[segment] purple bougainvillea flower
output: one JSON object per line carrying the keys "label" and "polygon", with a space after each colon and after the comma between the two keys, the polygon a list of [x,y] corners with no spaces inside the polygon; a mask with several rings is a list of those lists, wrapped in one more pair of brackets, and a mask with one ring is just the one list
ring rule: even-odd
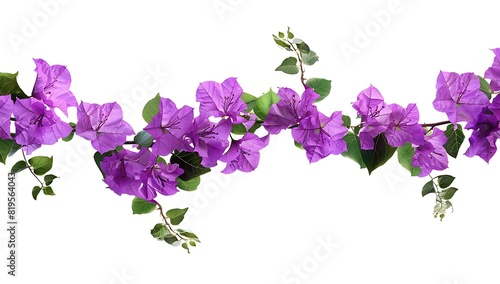
{"label": "purple bougainvillea flower", "polygon": [[357,110],[359,116],[361,117],[362,127],[359,133],[359,136],[361,144],[361,149],[370,150],[374,148],[374,138],[386,130],[390,121],[391,108],[384,102],[384,99],[378,90],[370,84],[370,87],[362,91],[357,97],[357,101],[353,103],[353,108]]}
{"label": "purple bougainvillea flower", "polygon": [[489,99],[484,93],[480,91],[480,83],[479,79],[475,74],[471,73],[458,74],[453,72],[443,72],[441,71],[438,77],[436,86],[437,90],[436,98],[433,103],[434,108],[439,111],[446,113],[451,123],[455,124],[461,121],[469,122],[473,120],[473,118],[481,112],[482,108],[489,105]]}
{"label": "purple bougainvillea flower", "polygon": [[311,88],[306,88],[301,97],[293,90],[289,88],[280,88],[277,95],[281,100],[277,103],[272,105],[268,114],[263,124],[264,128],[271,134],[277,134],[282,130],[297,124],[305,117],[317,114],[317,109],[313,104],[315,100],[319,98],[319,95]]}
{"label": "purple bougainvillea flower", "polygon": [[72,106],[76,107],[78,104],[75,97],[69,89],[71,82],[71,77],[69,72],[65,66],[59,65],[50,66],[47,62],[41,59],[34,59],[36,67],[37,76],[33,91],[33,97],[43,101],[48,106],[52,108],[58,108],[62,110],[64,114],[68,115],[67,110],[68,107]]}
{"label": "purple bougainvillea flower", "polygon": [[342,112],[336,111],[329,117],[319,112],[315,115],[308,116],[301,121],[300,125],[296,128],[292,129],[292,135],[295,141],[301,144],[304,149],[305,149],[308,160],[312,163],[324,158],[331,154],[337,155],[347,150],[347,145],[343,138],[349,130],[343,125]]}
{"label": "purple bougainvillea flower", "polygon": [[252,133],[247,132],[240,140],[233,140],[229,149],[221,158],[220,161],[227,163],[225,169],[221,172],[227,174],[232,173],[237,170],[244,172],[250,172],[256,169],[258,165],[260,157],[259,151],[263,148],[267,146],[269,141],[269,134],[261,138],[256,135]]}
{"label": "purple bougainvillea flower", "polygon": [[402,146],[407,142],[418,145],[423,144],[424,142],[425,131],[419,123],[419,113],[416,104],[409,104],[406,109],[396,104],[389,105],[391,112],[389,119],[389,124],[385,133],[389,145],[393,147],[398,147]]}
{"label": "purple bougainvillea flower", "polygon": [[443,131],[437,128],[434,128],[432,134],[425,136],[425,142],[415,148],[415,152],[412,163],[412,166],[421,168],[421,171],[418,177],[422,177],[426,176],[432,172],[432,170],[445,170],[448,166],[448,156],[443,146],[447,141],[447,139]]}
{"label": "purple bougainvillea flower", "polygon": [[151,156],[149,162],[148,167],[141,173],[140,178],[142,182],[142,186],[139,188],[137,197],[150,201],[154,199],[157,195],[157,192],[163,195],[169,196],[178,192],[177,185],[177,177],[184,173],[184,170],[180,168],[178,164],[172,164],[168,163],[166,166],[163,162],[157,163],[156,160],[157,160],[155,156]]}
{"label": "purple bougainvillea flower", "polygon": [[208,167],[213,167],[217,165],[217,161],[221,158],[224,152],[230,144],[228,140],[230,132],[232,128],[232,124],[230,119],[222,119],[217,123],[210,121],[206,115],[199,115],[194,122],[194,130],[192,136],[194,147],[194,149],[202,159],[201,165]]}
{"label": "purple bougainvillea flower", "polygon": [[497,117],[486,108],[484,108],[482,112],[475,117],[473,121],[468,123],[465,128],[474,130],[469,140],[470,146],[464,154],[469,157],[478,156],[488,163],[497,150],[496,141],[500,136],[499,121]]}
{"label": "purple bougainvillea flower", "polygon": [[10,128],[11,122],[11,117],[13,112],[14,106],[14,104],[12,100],[10,95],[6,95],[4,96],[0,96],[0,139],[12,139],[11,134]]}
{"label": "purple bougainvillea flower", "polygon": [[107,103],[102,105],[81,102],[78,108],[77,115],[78,121],[76,125],[76,134],[86,139],[91,141],[92,146],[101,153],[116,149],[116,147],[124,144],[128,135],[132,135],[135,133],[130,125],[123,120],[123,115],[121,107],[116,103]]}
{"label": "purple bougainvillea flower", "polygon": [[100,167],[105,176],[104,182],[108,185],[109,188],[119,195],[125,194],[139,197],[139,189],[141,186],[142,182],[140,178],[140,174],[145,171],[149,163],[151,156],[151,152],[146,148],[142,148],[139,152],[135,152],[125,149],[121,149],[118,153],[112,152],[112,156],[105,156],[100,164]]}
{"label": "purple bougainvillea flower", "polygon": [[495,54],[495,57],[492,66],[485,71],[484,77],[489,79],[491,80],[490,85],[491,90],[494,91],[499,91],[500,89],[500,48],[492,49],[492,50]]}
{"label": "purple bougainvillea flower", "polygon": [[196,101],[200,103],[200,113],[211,115],[217,117],[229,116],[234,124],[238,124],[243,122],[246,120],[240,114],[246,110],[247,106],[241,98],[243,91],[235,78],[229,78],[221,83],[219,83],[212,81],[207,81],[200,84],[196,92]]}
{"label": "purple bougainvillea flower", "polygon": [[16,134],[15,139],[17,144],[21,145],[28,155],[38,148],[42,145],[51,145],[56,143],[61,138],[67,137],[71,133],[72,128],[69,124],[62,121],[56,114],[53,109],[48,109],[44,103],[34,98],[29,98],[27,99],[19,99],[15,101],[13,112],[16,121],[15,125],[16,129]]}
{"label": "purple bougainvillea flower", "polygon": [[155,140],[151,150],[155,156],[162,156],[170,154],[175,150],[181,151],[184,150],[191,151],[192,149],[190,142],[187,136],[192,130],[193,118],[193,108],[186,106],[184,106],[178,110],[174,102],[167,98],[161,98],[159,106],[159,110],[158,114],[154,116],[150,123],[144,128]]}

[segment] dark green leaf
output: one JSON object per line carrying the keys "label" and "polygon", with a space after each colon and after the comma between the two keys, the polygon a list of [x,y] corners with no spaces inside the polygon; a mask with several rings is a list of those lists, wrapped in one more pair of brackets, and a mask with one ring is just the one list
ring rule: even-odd
{"label": "dark green leaf", "polygon": [[164,238],[164,241],[171,245],[175,245],[179,240],[175,235],[171,234],[167,234]]}
{"label": "dark green leaf", "polygon": [[147,201],[143,199],[136,197],[135,197],[132,202],[132,208],[133,214],[147,214],[152,212],[157,208],[157,204],[152,202]]}
{"label": "dark green leaf", "polygon": [[54,196],[55,194],[52,188],[53,187],[47,186],[45,186],[42,188],[44,195]]}
{"label": "dark green leaf", "polygon": [[331,80],[328,80],[320,78],[311,78],[306,81],[306,85],[314,89],[315,93],[316,93],[321,96],[315,101],[318,102],[324,99],[330,94],[331,88]]}
{"label": "dark green leaf", "polygon": [[181,180],[183,179],[178,178],[177,181],[177,187],[185,191],[193,191],[197,189],[201,182],[201,178],[199,176],[186,181]]}
{"label": "dark green leaf", "polygon": [[457,124],[457,129],[455,130],[453,124],[449,124],[445,132],[445,136],[447,137],[448,141],[443,145],[446,151],[451,157],[456,158],[458,154],[460,148],[465,138],[465,136],[463,132],[461,124]]}
{"label": "dark green leaf", "polygon": [[29,158],[28,162],[33,168],[34,173],[37,175],[43,175],[48,172],[52,168],[53,162],[53,157],[40,156],[35,156],[37,157]]}
{"label": "dark green leaf", "polygon": [[19,160],[21,161],[16,162],[12,168],[11,171],[13,173],[18,173],[28,168],[28,167],[27,163],[23,160]]}
{"label": "dark green leaf", "polygon": [[374,150],[361,150],[361,155],[364,162],[368,170],[370,175],[374,170],[383,165],[392,157],[396,150],[396,148],[392,147],[388,144],[384,132],[374,138]]}
{"label": "dark green leaf", "polygon": [[65,142],[68,142],[72,140],[75,134],[75,133],[74,129],[73,131],[71,131],[69,135],[61,139]]}
{"label": "dark green leaf", "polygon": [[291,48],[290,44],[289,44],[277,37],[278,36],[273,35],[273,38],[276,44],[281,47],[285,48],[287,50],[291,50]]}
{"label": "dark green leaf", "polygon": [[47,186],[51,185],[54,179],[58,178],[57,176],[50,174],[44,176],[44,181]]}
{"label": "dark green leaf", "polygon": [[442,191],[443,195],[443,199],[448,200],[452,198],[458,189],[454,187],[449,187],[451,188],[448,188]]}
{"label": "dark green leaf", "polygon": [[150,123],[153,118],[159,111],[160,100],[160,96],[158,93],[155,97],[147,102],[143,109],[142,116],[146,123]]}
{"label": "dark green leaf", "polygon": [[7,139],[6,140],[0,139],[0,162],[4,164],[6,163],[6,160],[10,153],[16,141]]}
{"label": "dark green leaf", "polygon": [[172,225],[179,225],[182,221],[184,218],[184,216],[188,210],[188,208],[181,209],[177,208],[173,209],[171,209],[166,212],[166,216],[170,219]]}
{"label": "dark green leaf", "polygon": [[346,115],[342,115],[343,124],[341,124],[347,128],[350,128],[351,124],[351,119],[350,117]]}
{"label": "dark green leaf", "polygon": [[269,91],[258,98],[256,101],[254,109],[254,113],[262,120],[264,120],[267,116],[272,105],[278,102],[279,102],[280,99],[275,92],[270,89],[269,90]]}
{"label": "dark green leaf", "polygon": [[319,61],[319,56],[312,50],[307,53],[301,53],[303,63],[310,66]]}
{"label": "dark green leaf", "polygon": [[143,130],[137,133],[134,138],[134,143],[135,143],[140,146],[146,148],[150,147],[152,145],[154,138],[147,132]]}
{"label": "dark green leaf", "polygon": [[281,71],[287,74],[291,74],[291,75],[299,73],[299,69],[297,65],[297,59],[294,57],[287,57],[281,64],[281,65],[276,68],[275,71]]}
{"label": "dark green leaf", "polygon": [[422,189],[422,197],[426,196],[426,195],[431,193],[435,193],[435,190],[433,180],[431,180],[425,184]]}
{"label": "dark green leaf", "polygon": [[151,229],[151,235],[155,238],[159,240],[164,240],[165,236],[169,233],[169,231],[165,224],[161,223],[159,223],[155,225],[153,229]]}
{"label": "dark green leaf", "polygon": [[349,158],[353,160],[360,165],[360,168],[365,168],[366,166],[362,158],[361,153],[361,146],[360,141],[358,136],[349,131],[344,137],[343,140],[346,142],[348,151],[342,153],[342,156],[345,157]]}
{"label": "dark green leaf", "polygon": [[283,32],[279,32],[278,34],[279,38],[284,38],[284,33]]}
{"label": "dark green leaf", "polygon": [[15,98],[28,98],[28,97],[22,90],[19,85],[17,81],[18,72],[17,72],[13,74],[11,73],[0,73],[0,95],[5,95],[9,94],[13,96]]}
{"label": "dark green leaf", "polygon": [[454,180],[456,178],[450,175],[441,175],[437,177],[438,181],[438,183],[439,187],[443,189],[449,187],[452,183]]}
{"label": "dark green leaf", "polygon": [[100,164],[104,158],[104,157],[112,155],[113,151],[109,151],[102,154],[98,152],[95,152],[94,156],[94,160],[97,166],[103,177],[104,180],[105,176],[105,175],[101,168]]}
{"label": "dark green leaf", "polygon": [[308,53],[310,52],[310,48],[309,47],[304,41],[300,40],[295,40],[299,42],[297,44],[296,42],[297,49],[302,53]]}
{"label": "dark green leaf", "polygon": [[250,129],[249,128],[248,132],[253,133],[255,133],[256,130],[260,128],[262,124],[260,123],[254,123]]}
{"label": "dark green leaf", "polygon": [[407,142],[402,146],[397,149],[398,155],[398,160],[401,165],[410,172],[411,176],[417,176],[421,173],[421,168],[412,166],[413,157],[415,153],[415,150],[411,144]]}
{"label": "dark green leaf", "polygon": [[303,146],[298,142],[295,140],[294,141],[294,145],[298,148],[302,150],[304,150]]}
{"label": "dark green leaf", "polygon": [[231,131],[231,133],[238,135],[243,135],[247,132],[246,127],[242,124],[233,124]]}
{"label": "dark green leaf", "polygon": [[33,196],[34,200],[37,200],[37,197],[41,191],[42,188],[39,186],[35,186],[32,191],[32,198]]}
{"label": "dark green leaf", "polygon": [[479,78],[480,82],[480,90],[487,96],[489,100],[491,100],[493,91],[491,91],[490,84],[482,77],[478,75],[477,77]]}
{"label": "dark green leaf", "polygon": [[187,181],[207,173],[210,172],[210,168],[207,168],[201,165],[202,158],[198,154],[197,152],[186,152],[182,151],[182,152],[175,151],[171,157],[170,162],[174,164],[174,163],[178,164],[181,169],[185,170],[183,174],[178,177],[184,181]]}

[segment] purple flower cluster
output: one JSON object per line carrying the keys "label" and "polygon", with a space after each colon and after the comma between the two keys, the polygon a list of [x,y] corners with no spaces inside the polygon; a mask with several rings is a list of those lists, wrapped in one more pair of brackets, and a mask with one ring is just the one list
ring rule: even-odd
{"label": "purple flower cluster", "polygon": [[349,130],[343,124],[342,115],[340,111],[335,111],[329,117],[318,111],[317,107],[313,104],[320,96],[311,88],[307,88],[300,97],[293,89],[285,88],[280,88],[277,94],[279,98],[279,102],[271,106],[270,110],[263,124],[264,128],[271,134],[277,134],[283,130],[288,128],[292,128],[292,136],[306,151],[306,156],[310,162],[315,162],[332,154],[337,155],[347,150],[347,145],[343,138]]}
{"label": "purple flower cluster", "polygon": [[55,111],[57,109],[61,110],[66,116],[68,107],[73,107],[77,105],[75,97],[69,90],[71,79],[69,72],[65,66],[57,65],[50,66],[48,63],[40,59],[35,59],[36,69],[37,75],[33,90],[32,97],[24,99],[17,98],[14,102],[10,95],[0,97],[0,139],[13,139],[11,135],[10,125],[11,115],[15,120],[15,135],[14,139],[22,148],[28,155],[43,145],[50,145],[54,144],[61,138],[68,136],[72,131],[72,127],[67,123],[62,121]]}

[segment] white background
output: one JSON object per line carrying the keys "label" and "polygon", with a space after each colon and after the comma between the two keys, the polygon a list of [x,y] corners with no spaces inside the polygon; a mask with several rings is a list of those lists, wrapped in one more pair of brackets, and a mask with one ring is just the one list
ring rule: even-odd
{"label": "white background", "polygon": [[[498,220],[500,214],[498,181],[499,159],[495,156],[488,165],[478,158],[470,159],[462,155],[469,143],[464,143],[459,158],[450,162],[450,169],[443,172],[457,176],[455,183],[459,190],[452,200],[456,210],[441,222],[432,216],[433,197],[422,198],[420,191],[426,179],[410,178],[394,159],[370,176],[353,162],[341,157],[330,157],[315,164],[309,164],[304,153],[294,147],[288,131],[271,138],[269,147],[262,151],[260,166],[254,173],[222,176],[219,168],[204,176],[199,191],[158,199],[167,208],[189,206],[190,210],[182,228],[193,230],[203,242],[188,255],[185,251],[154,240],[148,232],[159,220],[157,213],[143,216],[131,215],[131,196],[117,196],[106,188],[92,159],[93,151],[83,138],[41,149],[34,154],[54,155],[57,164],[53,173],[62,177],[53,184],[57,197],[40,196],[38,202],[31,199],[31,188],[37,183],[26,171],[19,175],[18,278],[7,276],[6,260],[1,261],[0,275],[1,283],[260,283],[423,283],[432,284],[499,283],[500,250]],[[332,95],[318,106],[325,112],[340,110],[354,118],[355,114],[350,105],[360,91],[373,83],[390,103],[419,103],[422,123],[447,119],[432,109],[438,70],[482,74],[493,62],[491,48],[500,47],[498,12],[499,4],[489,1],[287,1],[206,0],[184,1],[3,1],[0,23],[0,72],[20,72],[19,81],[25,91],[30,93],[35,78],[33,58],[43,58],[51,64],[66,64],[73,77],[72,90],[79,101],[102,103],[116,101],[123,106],[125,119],[138,131],[144,126],[140,113],[144,104],[158,92],[181,105],[196,106],[195,91],[199,83],[208,80],[220,81],[235,75],[246,92],[259,96],[270,88],[289,86],[301,91],[298,77],[273,71],[288,54],[274,44],[271,35],[290,27],[297,37],[304,39],[320,56],[320,62],[306,70],[306,77],[325,77],[333,81]],[[21,157],[17,155],[2,167],[0,182],[6,189],[6,172]],[[0,255],[7,256],[7,231],[0,231]],[[358,52],[346,57],[342,45],[351,45]],[[0,212],[7,212],[4,200],[0,205]],[[370,35],[363,40],[358,38],[367,31]],[[329,251],[322,244],[333,243]]]}

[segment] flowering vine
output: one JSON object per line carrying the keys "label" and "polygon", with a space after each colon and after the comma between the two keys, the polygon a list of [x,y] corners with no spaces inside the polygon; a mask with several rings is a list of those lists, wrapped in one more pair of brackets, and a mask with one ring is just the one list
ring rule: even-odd
{"label": "flowering vine", "polygon": [[[178,106],[170,99],[156,95],[143,108],[144,127],[136,132],[124,119],[120,105],[115,102],[97,104],[78,101],[70,90],[71,78],[69,70],[63,65],[51,65],[41,59],[34,59],[37,76],[31,94],[27,95],[17,83],[17,73],[0,73],[0,162],[6,163],[7,158],[20,151],[22,158],[10,169],[13,174],[27,169],[39,183],[33,187],[32,194],[35,200],[42,192],[46,195],[55,195],[52,184],[59,177],[48,173],[52,168],[53,158],[44,156],[28,157],[44,145],[53,145],[61,140],[68,142],[76,135],[88,140],[95,150],[94,159],[107,187],[118,195],[133,195],[132,210],[134,214],[143,214],[159,211],[161,221],[150,230],[153,237],[172,245],[179,245],[188,251],[198,243],[199,239],[194,233],[178,228],[189,208],[176,208],[165,211],[157,201],[158,195],[169,196],[179,192],[196,190],[201,181],[201,177],[220,163],[226,164],[221,173],[230,174],[236,171],[251,172],[259,166],[260,151],[268,145],[273,136],[289,129],[296,146],[304,150],[308,162],[313,163],[332,155],[341,155],[351,159],[370,173],[382,166],[397,152],[397,160],[412,176],[429,177],[422,189],[422,195],[435,194],[436,202],[433,214],[442,220],[452,205],[451,200],[458,189],[451,186],[455,178],[450,175],[430,175],[448,168],[448,157],[456,158],[465,138],[463,128],[472,130],[465,156],[477,156],[488,162],[496,152],[496,141],[500,135],[500,99],[497,95],[500,90],[500,48],[493,49],[495,56],[492,65],[480,76],[470,72],[462,74],[440,71],[437,78],[436,97],[432,106],[438,111],[446,113],[448,121],[421,124],[418,106],[413,103],[403,106],[385,101],[380,91],[372,85],[361,91],[351,106],[358,112],[355,120],[338,110],[328,113],[321,113],[315,105],[329,95],[332,81],[321,78],[305,78],[305,68],[316,63],[320,57],[303,41],[296,38],[289,30],[273,35],[274,43],[292,53],[275,70],[289,74],[299,74],[304,90],[298,91],[284,87],[269,91],[258,97],[245,93],[235,77],[230,77],[221,82],[210,81],[202,82],[195,91],[198,112],[191,106]],[[76,108],[77,114],[76,122],[68,122],[68,108]]]}

